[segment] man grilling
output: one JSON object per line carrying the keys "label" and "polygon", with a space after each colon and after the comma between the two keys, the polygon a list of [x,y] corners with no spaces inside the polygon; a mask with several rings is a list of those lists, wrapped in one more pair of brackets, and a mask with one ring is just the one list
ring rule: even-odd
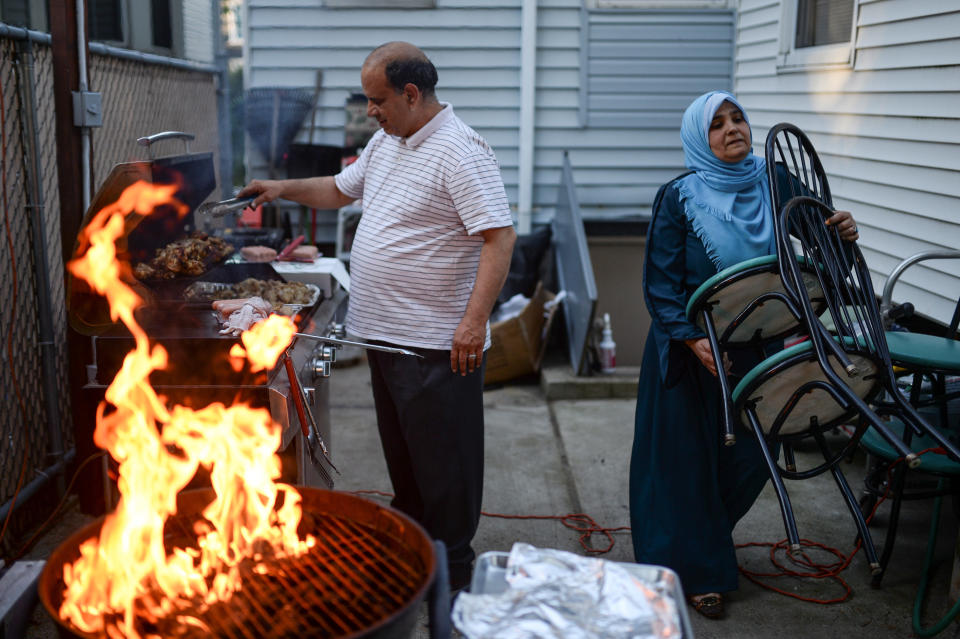
{"label": "man grilling", "polygon": [[362,214],[351,249],[351,293],[346,325],[348,333],[382,345],[397,346],[416,351],[422,358],[375,351],[367,352],[381,441],[395,494],[392,505],[415,519],[447,546],[451,589],[454,593],[469,584],[475,554],[471,545],[480,517],[483,471],[483,381],[486,349],[490,347],[489,314],[508,273],[515,232],[496,157],[485,141],[454,114],[452,105],[437,101],[434,89],[438,77],[435,67],[419,48],[404,42],[390,42],[372,50],[361,68],[361,84],[367,100],[367,114],[381,125],[356,162],[335,176],[290,180],[253,180],[237,196],[256,196],[252,206],[282,198],[313,208],[332,209],[362,198]]}

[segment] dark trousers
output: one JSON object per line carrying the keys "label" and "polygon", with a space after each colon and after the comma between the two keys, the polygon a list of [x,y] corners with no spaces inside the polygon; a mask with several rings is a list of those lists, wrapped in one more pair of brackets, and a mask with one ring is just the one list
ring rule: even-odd
{"label": "dark trousers", "polygon": [[450,368],[450,351],[410,349],[422,354],[423,358],[368,350],[367,354],[381,442],[395,495],[392,505],[421,524],[433,538],[442,540],[446,544],[452,582],[468,577],[475,554],[471,544],[480,519],[483,475],[483,367],[465,376],[453,373]]}

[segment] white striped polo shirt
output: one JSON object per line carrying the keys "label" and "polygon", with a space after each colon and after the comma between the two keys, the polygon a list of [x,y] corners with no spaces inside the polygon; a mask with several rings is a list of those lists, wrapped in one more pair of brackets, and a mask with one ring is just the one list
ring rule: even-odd
{"label": "white striped polo shirt", "polygon": [[[347,332],[358,337],[423,348],[449,350],[473,289],[483,240],[480,231],[512,225],[512,219],[496,157],[482,137],[454,115],[452,106],[443,102],[443,110],[407,139],[388,135],[382,129],[376,132],[357,160],[335,177],[337,188],[347,197],[362,198],[362,213],[350,254],[351,289],[346,324]],[[491,346],[488,323],[485,348]]]}

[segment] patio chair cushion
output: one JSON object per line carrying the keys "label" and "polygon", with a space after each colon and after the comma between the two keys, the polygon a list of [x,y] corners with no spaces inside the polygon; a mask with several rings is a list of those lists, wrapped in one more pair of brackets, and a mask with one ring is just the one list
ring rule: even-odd
{"label": "patio chair cushion", "polygon": [[[777,256],[774,254],[756,257],[739,263],[722,270],[710,278],[700,285],[690,298],[690,300],[687,305],[687,317],[692,319],[695,314],[692,310],[696,303],[706,291],[722,283],[729,277],[733,275],[750,269],[758,266],[777,265]],[[779,274],[775,275],[779,278]]]}
{"label": "patio chair cushion", "polygon": [[[759,402],[755,409],[765,432],[793,392],[803,384],[813,380],[827,381],[813,351],[813,342],[806,341],[782,350],[759,363],[746,374],[732,392],[733,401],[739,406],[755,397]],[[816,415],[820,424],[829,424],[849,411],[832,399],[828,399],[825,391],[820,390],[805,394],[799,400],[780,430],[781,435],[790,435],[807,431],[810,417]],[[844,377],[852,390],[860,397],[866,397],[873,391],[876,382],[873,374],[877,367],[868,357],[855,353],[850,353],[851,360],[862,372],[855,378],[848,378],[835,358],[829,357],[835,373]],[[793,359],[797,359],[785,369],[769,377],[770,372]],[[851,338],[843,338],[847,345],[852,343]]]}
{"label": "patio chair cushion", "polygon": [[[918,469],[928,473],[940,475],[960,475],[960,464],[951,460],[945,455],[931,451],[921,455],[921,463]],[[900,456],[881,435],[872,427],[868,427],[861,438],[861,443],[865,450],[874,455],[888,461],[896,459]],[[938,443],[927,435],[918,436],[915,435],[909,447],[916,452],[938,447]],[[903,421],[893,418],[889,422],[891,431],[902,434],[904,429]]]}
{"label": "patio chair cushion", "polygon": [[887,343],[891,358],[894,364],[932,369],[949,373],[960,373],[960,341],[947,338],[917,333],[897,332],[886,332]]}

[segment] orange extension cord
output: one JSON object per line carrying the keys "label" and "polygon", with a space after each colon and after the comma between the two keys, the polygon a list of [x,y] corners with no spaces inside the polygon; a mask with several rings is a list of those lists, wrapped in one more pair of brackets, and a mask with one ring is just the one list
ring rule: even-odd
{"label": "orange extension cord", "polygon": [[[579,540],[585,552],[597,555],[609,552],[613,547],[615,543],[612,533],[630,531],[630,527],[626,526],[616,527],[602,527],[589,515],[581,513],[576,513],[564,515],[511,515],[481,511],[481,515],[494,518],[522,520],[558,520],[566,527],[581,533]],[[593,548],[590,543],[595,532],[601,534],[607,538],[607,546],[603,548]],[[351,493],[361,495],[375,495],[390,498],[395,497],[391,493],[375,490],[358,490]]]}
{"label": "orange extension cord", "polygon": [[[779,571],[774,572],[758,572],[739,567],[740,573],[749,580],[759,586],[785,596],[812,603],[827,605],[846,601],[852,593],[852,588],[840,575],[849,565],[862,546],[862,539],[859,537],[849,556],[834,548],[805,539],[800,540],[802,547],[818,549],[836,557],[836,562],[823,564],[813,560],[805,550],[790,552],[788,539],[783,539],[777,542],[754,542],[738,544],[736,548],[759,547],[770,547],[769,557],[770,561]],[[844,595],[829,599],[818,599],[797,594],[772,585],[762,580],[781,577],[820,579],[832,579],[844,589]],[[889,497],[893,469],[903,461],[902,457],[893,461],[887,469],[887,487],[883,495],[874,506],[866,521],[869,525],[880,505]],[[790,563],[800,568],[790,568],[776,556],[779,551],[784,551]],[[919,455],[931,452],[938,454],[947,454],[943,448],[933,447],[920,451]]]}

